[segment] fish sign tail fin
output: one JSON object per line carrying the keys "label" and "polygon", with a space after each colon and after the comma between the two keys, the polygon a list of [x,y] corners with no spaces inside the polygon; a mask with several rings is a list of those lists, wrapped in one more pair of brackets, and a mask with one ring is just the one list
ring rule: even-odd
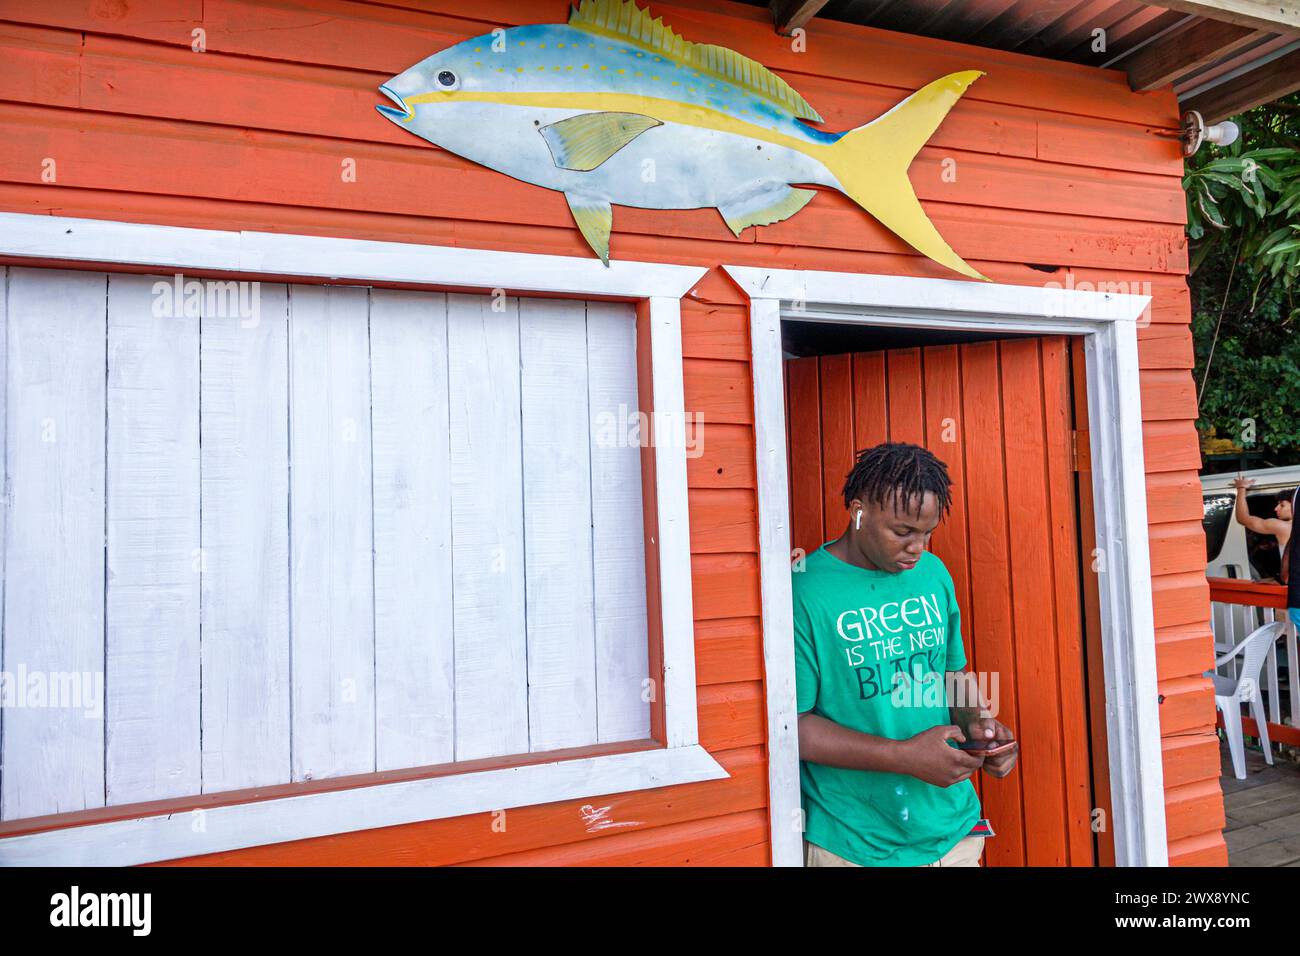
{"label": "fish sign tail fin", "polygon": [[844,135],[833,147],[827,164],[850,198],[922,254],[964,275],[988,280],[959,257],[941,236],[920,205],[906,172],[912,161],[968,87],[984,73],[972,70],[949,74],[926,85],[879,118]]}

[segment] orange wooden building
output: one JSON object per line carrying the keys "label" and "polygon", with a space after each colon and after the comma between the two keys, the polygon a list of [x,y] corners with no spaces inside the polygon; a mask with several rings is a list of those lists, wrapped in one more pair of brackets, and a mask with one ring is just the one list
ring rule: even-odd
{"label": "orange wooden building", "polygon": [[[950,463],[956,506],[933,540],[956,580],[973,668],[999,674],[1003,718],[1022,740],[1017,772],[981,783],[992,865],[1226,864],[1202,530],[1177,97],[1169,76],[1136,93],[1122,69],[1017,52],[934,37],[818,17],[784,37],[763,5],[690,0],[647,5],[686,39],[726,46],[771,68],[816,106],[830,131],[859,126],[945,73],[984,71],[909,167],[914,190],[941,233],[991,284],[952,278],[838,193],[825,189],[796,217],[732,235],[714,210],[617,209],[608,270],[591,256],[560,195],[483,168],[406,134],[375,113],[378,85],[431,53],[499,26],[566,21],[566,0],[4,0],[0,12],[0,258],[5,269],[0,436],[8,475],[0,668],[53,688],[56,673],[84,674],[83,713],[30,703],[0,712],[0,863],[797,865],[800,861],[789,594],[790,560],[840,532],[847,516],[836,495],[855,449],[886,439],[921,441]],[[653,424],[655,442],[600,440],[563,399],[586,385],[587,409]],[[258,315],[186,310],[186,281],[256,291]],[[586,474],[574,493],[537,476]],[[459,636],[454,652],[434,645],[440,627]],[[160,283],[177,294],[159,325]],[[584,534],[576,565],[564,533]],[[1060,24],[1062,45],[1088,22]],[[411,502],[451,501],[434,515]]]}

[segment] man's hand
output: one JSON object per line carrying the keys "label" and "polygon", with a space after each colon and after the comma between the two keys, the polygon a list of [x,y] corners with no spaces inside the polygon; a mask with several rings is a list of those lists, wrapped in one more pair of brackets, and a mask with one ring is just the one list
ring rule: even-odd
{"label": "man's hand", "polygon": [[[972,717],[962,729],[970,739],[994,740],[1014,740],[1014,735],[1008,727],[991,717]],[[1018,758],[1018,744],[999,754],[985,757],[982,770],[997,778],[1006,777],[1015,766]]]}
{"label": "man's hand", "polygon": [[1235,489],[1239,492],[1246,490],[1252,487],[1255,483],[1253,479],[1247,479],[1240,475],[1235,478],[1233,482]]}
{"label": "man's hand", "polygon": [[963,743],[967,738],[958,726],[950,725],[934,727],[902,742],[904,772],[932,785],[945,788],[967,779],[985,763],[985,758],[964,752],[949,745],[947,741],[953,738]]}

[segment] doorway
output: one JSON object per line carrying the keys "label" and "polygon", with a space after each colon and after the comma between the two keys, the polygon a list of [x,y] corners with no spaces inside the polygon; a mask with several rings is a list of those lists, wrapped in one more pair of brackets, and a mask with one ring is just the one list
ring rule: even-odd
{"label": "doorway", "polygon": [[[986,866],[1090,866],[1114,857],[1105,831],[1093,833],[1093,808],[1109,803],[1093,783],[1095,736],[1090,730],[1087,654],[1100,655],[1100,646],[1088,647],[1085,611],[1075,454],[1078,444],[1070,336],[994,337],[986,333],[786,322],[783,331],[791,542],[796,558],[843,534],[848,518],[841,491],[857,451],[890,440],[924,445],[946,463],[954,485],[951,511],[932,536],[930,549],[946,563],[956,586],[969,665],[998,706],[996,716],[1014,730],[1022,745],[1018,771],[1001,780],[976,774],[975,784],[996,836],[985,843]],[[1105,718],[1101,719],[1100,768],[1105,778]]]}
{"label": "doorway", "polygon": [[[794,682],[791,589],[791,509],[784,386],[783,327],[789,322],[814,322],[911,332],[978,333],[986,339],[1019,336],[1067,336],[1070,340],[1078,442],[1081,553],[1090,556],[1096,595],[1084,591],[1090,633],[1102,652],[1089,657],[1089,707],[1095,728],[1105,727],[1105,746],[1094,743],[1093,754],[1106,756],[1093,773],[1097,799],[1110,794],[1111,811],[1103,820],[1118,866],[1165,866],[1168,853],[1148,530],[1137,327],[1149,308],[1150,296],[1074,290],[1054,281],[1038,285],[984,283],[856,273],[725,265],[724,270],[749,299],[767,727],[770,832],[774,865],[801,866],[802,834],[788,822],[799,818],[800,806],[796,701]],[[887,347],[920,347],[897,341]]]}

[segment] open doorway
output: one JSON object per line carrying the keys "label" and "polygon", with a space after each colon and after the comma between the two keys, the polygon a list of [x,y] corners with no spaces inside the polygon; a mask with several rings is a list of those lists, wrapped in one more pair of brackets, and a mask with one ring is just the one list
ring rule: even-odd
{"label": "open doorway", "polygon": [[1022,746],[1019,771],[1001,780],[977,774],[975,783],[996,836],[985,844],[986,866],[1113,864],[1109,828],[1094,831],[1094,807],[1109,817],[1104,712],[1095,721],[1090,711],[1089,657],[1100,662],[1099,641],[1089,648],[1086,606],[1096,607],[1093,577],[1082,573],[1080,556],[1093,550],[1081,539],[1072,338],[794,320],[782,322],[791,544],[796,558],[843,534],[848,518],[841,491],[857,451],[888,440],[924,445],[946,463],[954,483],[952,510],[934,533],[930,548],[948,566],[957,589],[969,666],[998,708],[996,716],[1015,730]]}
{"label": "open doorway", "polygon": [[[1061,697],[1062,659],[1076,677],[1070,710],[1047,726],[1016,727],[1035,746],[1022,749],[1022,762],[1054,767],[1073,753],[1071,774],[1048,777],[1053,796],[1040,800],[1037,778],[1019,785],[1022,835],[1017,853],[1030,863],[1064,860],[1050,841],[1039,847],[1023,833],[1077,818],[1085,804],[1104,835],[1092,841],[1095,862],[1106,863],[1112,842],[1116,866],[1162,866],[1168,862],[1136,331],[1150,297],[1070,289],[1052,282],[1034,286],[729,265],[723,267],[749,299],[769,758],[770,814],[774,864],[801,866],[801,836],[785,822],[798,817],[800,798],[790,570],[795,504],[789,475],[796,460],[788,441],[785,385],[788,324],[814,323],[865,327],[893,338],[835,346],[818,355],[817,426],[821,446],[821,355],[846,355],[852,396],[853,354],[898,351],[900,398],[884,408],[884,427],[900,435],[944,429],[943,417],[928,425],[923,414],[909,425],[904,410],[945,405],[960,410],[959,426],[982,439],[964,444],[963,464],[986,452],[1002,486],[979,494],[980,507],[966,511],[967,590],[985,598],[969,611],[972,632],[1010,628],[1019,643],[1006,642],[993,665],[1016,676],[1016,692]],[[1087,655],[1086,703],[1079,702],[1081,644],[1056,642],[1063,614],[1084,605],[1084,638],[1101,652]],[[963,350],[997,389],[979,394],[961,358]],[[1087,841],[1075,822],[1055,841],[1079,844],[1078,862],[1087,862]],[[1028,468],[1022,446],[1030,440],[1056,452]],[[1034,517],[1020,501],[1036,485],[1049,510]],[[913,353],[911,374],[902,374],[912,350],[949,349],[947,375],[938,350],[932,363]],[[846,449],[857,440],[853,411],[835,432]],[[826,472],[812,481],[826,534]],[[991,518],[985,502],[1001,517],[1000,533],[969,533]],[[1001,560],[1009,582],[986,589],[982,582]],[[1043,561],[1046,554],[1067,553],[1073,539],[1074,559]],[[889,390],[889,355],[883,357],[885,378],[872,387]],[[1073,604],[1067,596],[1072,568],[1077,584]],[[1051,642],[1028,640],[1033,632],[1051,633]],[[968,494],[979,473],[962,476]],[[1070,750],[1064,738],[1087,742]],[[1094,791],[1087,792],[1089,757]],[[1079,578],[1081,555],[1089,572]],[[1068,499],[1072,483],[1077,512]]]}

